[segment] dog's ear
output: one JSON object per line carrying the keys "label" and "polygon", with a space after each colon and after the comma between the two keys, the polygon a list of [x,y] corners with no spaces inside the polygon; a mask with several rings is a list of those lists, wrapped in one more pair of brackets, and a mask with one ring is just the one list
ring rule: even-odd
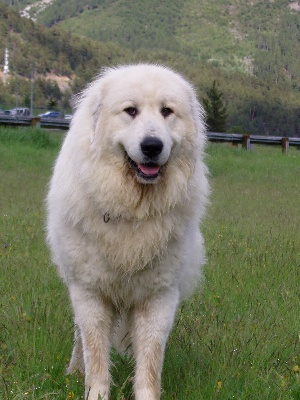
{"label": "dog's ear", "polygon": [[205,111],[201,104],[199,102],[197,98],[196,92],[197,91],[193,90],[193,93],[190,99],[193,116],[194,121],[197,134],[198,145],[201,150],[203,150],[206,140],[206,129],[207,129],[205,121]]}
{"label": "dog's ear", "polygon": [[91,145],[94,141],[96,132],[99,128],[101,118],[101,114],[103,106],[103,102],[109,89],[107,85],[107,76],[110,72],[114,70],[114,68],[107,68],[103,67],[100,71],[96,78],[86,89],[84,93],[88,101],[88,108],[90,111],[91,126],[90,127],[90,139]]}
{"label": "dog's ear", "polygon": [[88,105],[89,113],[89,117],[91,122],[90,127],[90,140],[91,144],[94,142],[95,136],[99,123],[101,116],[101,112],[103,100],[103,79],[100,75],[89,87],[87,90],[87,98],[89,103]]}
{"label": "dog's ear", "polygon": [[96,100],[94,104],[92,105],[95,107],[92,107],[91,112],[92,123],[90,131],[90,139],[91,145],[93,142],[95,137],[95,133],[97,129],[98,123],[100,118],[101,110],[101,102],[100,102],[95,99]]}
{"label": "dog's ear", "polygon": [[86,87],[85,89],[74,98],[74,107],[76,110],[76,114],[81,114],[80,120],[85,122],[85,126],[79,128],[88,130],[91,144],[94,142],[95,136],[101,115],[101,110],[103,101],[102,100],[103,95],[102,94],[102,80],[100,76]]}

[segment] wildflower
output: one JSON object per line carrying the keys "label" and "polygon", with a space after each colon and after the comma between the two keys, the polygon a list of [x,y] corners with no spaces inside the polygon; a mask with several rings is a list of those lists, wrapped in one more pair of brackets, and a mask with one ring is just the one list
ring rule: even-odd
{"label": "wildflower", "polygon": [[75,395],[73,391],[69,392],[68,395],[67,400],[71,400],[75,399]]}
{"label": "wildflower", "polygon": [[297,365],[295,365],[292,369],[293,372],[295,373],[299,373],[300,371],[300,367]]}
{"label": "wildflower", "polygon": [[22,316],[24,319],[25,320],[29,322],[31,321],[31,317],[26,314],[28,313],[25,312],[21,314],[23,315]]}
{"label": "wildflower", "polygon": [[287,378],[286,380],[283,376],[281,382],[281,387],[284,388],[286,387],[287,383]]}

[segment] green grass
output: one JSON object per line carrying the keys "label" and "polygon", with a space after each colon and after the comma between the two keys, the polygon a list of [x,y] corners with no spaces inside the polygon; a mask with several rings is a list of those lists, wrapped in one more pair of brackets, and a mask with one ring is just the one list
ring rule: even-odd
{"label": "green grass", "polygon": [[[208,146],[207,161],[210,167],[212,188],[211,203],[203,228],[207,245],[206,282],[202,292],[198,291],[179,311],[167,348],[163,376],[163,400],[214,400],[245,399],[296,400],[300,399],[299,289],[300,254],[299,241],[300,233],[299,194],[300,152],[292,148],[288,155],[282,155],[279,147],[255,147],[253,153],[223,145],[214,144]],[[0,400],[31,399],[83,399],[83,378],[79,376],[64,376],[64,370],[71,352],[73,337],[73,322],[67,293],[50,261],[49,253],[44,240],[44,223],[45,219],[44,200],[48,182],[61,139],[59,135],[35,130],[19,131],[0,129],[0,264],[1,268],[0,295]],[[113,400],[130,400],[131,387],[130,382],[132,367],[128,361],[114,354],[113,375],[114,379]],[[40,136],[44,134],[43,145],[39,144]]]}

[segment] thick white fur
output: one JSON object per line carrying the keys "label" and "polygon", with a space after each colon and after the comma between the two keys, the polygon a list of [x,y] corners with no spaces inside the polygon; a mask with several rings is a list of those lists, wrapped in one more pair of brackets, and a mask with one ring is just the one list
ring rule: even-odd
{"label": "thick white fur", "polygon": [[[121,351],[131,346],[136,362],[134,388],[136,400],[158,400],[160,396],[160,380],[165,346],[180,299],[192,291],[201,275],[201,267],[205,260],[203,240],[199,230],[199,223],[203,214],[209,189],[206,177],[206,169],[203,162],[205,139],[202,108],[197,101],[193,87],[178,74],[167,68],[155,65],[140,64],[105,70],[83,93],[56,163],[47,200],[48,210],[48,239],[54,259],[69,290],[75,316],[75,343],[68,371],[70,373],[77,369],[85,373],[85,395],[88,400],[108,399],[110,383],[109,364],[109,352],[112,345]],[[127,162],[126,153],[137,163],[144,161],[139,144],[147,136],[157,136],[164,144],[158,163],[162,166],[161,175],[150,183],[138,178]],[[135,106],[139,114],[134,118],[123,110]],[[162,107],[169,107],[174,112],[166,117],[161,114]]]}

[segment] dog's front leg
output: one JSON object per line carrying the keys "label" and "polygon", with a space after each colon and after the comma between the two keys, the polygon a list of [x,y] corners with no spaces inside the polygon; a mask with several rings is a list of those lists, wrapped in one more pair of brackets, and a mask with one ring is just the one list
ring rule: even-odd
{"label": "dog's front leg", "polygon": [[161,392],[160,385],[165,346],[173,323],[174,317],[178,303],[179,295],[177,288],[171,288],[166,291],[158,293],[153,297],[148,299],[141,305],[135,307],[132,314],[133,320],[132,334],[133,336],[133,347],[136,363],[136,372],[134,386],[135,396],[135,400],[159,400]]}
{"label": "dog's front leg", "polygon": [[74,344],[71,359],[68,367],[66,371],[67,374],[71,374],[76,372],[74,371],[78,371],[83,374],[84,374],[84,368],[83,353],[81,336],[79,327],[75,324]]}
{"label": "dog's front leg", "polygon": [[79,285],[72,284],[69,289],[72,303],[75,315],[75,320],[79,327],[81,336],[85,371],[85,400],[107,400],[109,396],[110,379],[109,368],[109,362],[110,340],[113,315],[113,310],[112,305],[102,300],[99,294],[86,290]]}

